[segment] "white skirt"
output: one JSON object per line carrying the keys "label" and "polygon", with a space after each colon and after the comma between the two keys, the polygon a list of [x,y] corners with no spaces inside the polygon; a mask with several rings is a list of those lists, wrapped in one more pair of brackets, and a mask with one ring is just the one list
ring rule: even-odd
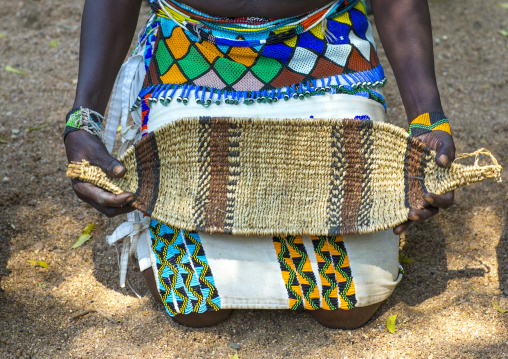
{"label": "white skirt", "polygon": [[[296,237],[288,236],[272,237],[238,236],[220,234],[192,233],[162,224],[152,219],[148,232],[141,236],[137,248],[141,271],[152,267],[162,299],[169,315],[224,309],[347,309],[366,306],[383,301],[390,295],[401,278],[398,260],[399,239],[389,230],[371,234],[330,237]],[[385,121],[385,110],[381,104],[363,97],[343,94],[327,94],[302,100],[294,99],[269,104],[257,103],[250,105],[219,105],[206,108],[191,101],[187,105],[175,104],[167,107],[157,103],[153,104],[149,112],[148,132],[180,118],[192,116],[217,116],[279,118],[368,118],[375,121]]]}

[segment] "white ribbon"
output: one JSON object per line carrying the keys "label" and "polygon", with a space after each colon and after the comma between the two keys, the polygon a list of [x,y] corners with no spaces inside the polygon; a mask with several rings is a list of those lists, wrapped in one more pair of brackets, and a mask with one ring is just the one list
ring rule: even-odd
{"label": "white ribbon", "polygon": [[[104,133],[104,141],[108,152],[112,153],[114,147],[119,124],[121,128],[121,139],[122,143],[118,155],[122,154],[132,143],[138,141],[142,136],[141,127],[142,120],[141,107],[131,113],[134,124],[127,127],[127,122],[130,109],[135,102],[144,80],[146,74],[144,58],[146,43],[150,37],[150,33],[145,35],[147,25],[138,33],[138,47],[132,55],[121,67],[115,81]],[[130,256],[135,253],[139,246],[148,245],[149,234],[148,229],[150,222],[150,217],[145,217],[138,210],[127,214],[127,221],[118,226],[113,233],[107,237],[108,243],[116,247],[120,272],[120,285],[123,289],[126,283],[140,299],[140,292],[132,285],[127,277],[127,272]],[[153,20],[151,16],[147,21],[149,25]],[[155,27],[151,32],[158,31]],[[144,35],[145,39],[141,42]]]}
{"label": "white ribbon", "polygon": [[[115,245],[117,252],[120,271],[120,285],[123,289],[126,283],[135,292],[137,296],[141,298],[141,296],[137,290],[132,286],[127,277],[127,273],[130,256],[136,251],[141,237],[149,235],[148,230],[150,223],[150,217],[144,217],[141,212],[136,211],[129,215],[128,221],[123,223],[115,229],[112,235],[107,236],[107,240],[110,245]],[[120,250],[119,244],[123,244]]]}
{"label": "white ribbon", "polygon": [[[142,87],[134,83],[135,78],[141,77],[141,75],[135,76],[140,72],[145,72],[143,53],[134,55],[124,64],[123,64],[117,77],[115,83],[112,97],[108,114],[104,137],[107,150],[112,153],[119,124],[121,124],[122,128],[126,127],[129,110],[136,98],[132,99],[131,92],[140,90]],[[140,125],[141,115],[136,116],[136,119],[133,115],[134,120],[138,119]],[[121,142],[125,142],[123,138]]]}
{"label": "white ribbon", "polygon": [[[146,26],[138,33],[138,47],[132,55],[121,67],[114,84],[113,92],[108,113],[104,136],[106,148],[111,154],[114,147],[118,126],[121,125],[122,129],[127,126],[127,122],[130,109],[135,102],[139,92],[141,90],[144,79],[146,73],[144,61],[144,55],[146,43],[150,37],[150,33],[146,35],[142,43],[140,40],[145,34]],[[139,108],[131,114],[135,124],[141,128],[141,109]],[[152,20],[151,16],[146,23],[149,24]],[[126,141],[122,136],[122,144]],[[157,31],[157,27],[150,31]]]}

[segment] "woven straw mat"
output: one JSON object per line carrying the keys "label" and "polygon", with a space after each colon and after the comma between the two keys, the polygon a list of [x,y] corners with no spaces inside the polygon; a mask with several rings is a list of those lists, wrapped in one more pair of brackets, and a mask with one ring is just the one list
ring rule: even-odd
{"label": "woven straw mat", "polygon": [[491,153],[483,149],[476,152],[477,159],[473,167],[454,163],[448,168],[440,168],[435,164],[435,152],[420,141],[409,136],[405,130],[389,124],[362,120],[302,119],[287,120],[211,117],[182,119],[162,127],[144,137],[124,153],[120,159],[128,169],[127,174],[121,179],[110,179],[99,168],[84,162],[69,165],[68,175],[97,185],[114,193],[126,191],[135,193],[134,207],[162,222],[185,230],[248,235],[330,235],[368,233],[386,229],[405,222],[411,209],[425,207],[424,193],[442,194],[468,184],[490,178],[500,180],[501,168],[491,155],[494,165],[478,166],[478,155]]}

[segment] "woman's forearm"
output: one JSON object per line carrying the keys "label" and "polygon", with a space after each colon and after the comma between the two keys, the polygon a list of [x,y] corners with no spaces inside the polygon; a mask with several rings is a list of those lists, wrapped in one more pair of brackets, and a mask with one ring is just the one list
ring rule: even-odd
{"label": "woman's forearm", "polygon": [[426,112],[443,112],[435,75],[432,34],[429,10],[427,0],[371,0],[377,28],[388,59],[392,67],[409,121]]}
{"label": "woman's forearm", "polygon": [[74,107],[83,106],[104,114],[116,76],[130,46],[136,27],[140,8],[141,0],[86,0],[82,18],[80,44],[79,75]]}

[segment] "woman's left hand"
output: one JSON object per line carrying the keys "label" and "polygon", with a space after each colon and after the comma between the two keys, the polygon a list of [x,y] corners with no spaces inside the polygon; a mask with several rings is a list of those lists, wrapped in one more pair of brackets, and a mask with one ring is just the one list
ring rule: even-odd
{"label": "woman's left hand", "polygon": [[[434,216],[438,213],[440,208],[445,209],[450,207],[454,201],[454,191],[439,195],[429,193],[424,198],[430,206],[423,209],[414,209],[409,212],[409,220],[401,224],[393,229],[394,234],[398,235],[405,231],[412,222],[417,221],[424,221]],[[419,136],[418,139],[425,143],[431,148],[436,151],[436,162],[439,167],[448,167],[455,158],[455,145],[451,135],[443,131],[432,131]]]}

